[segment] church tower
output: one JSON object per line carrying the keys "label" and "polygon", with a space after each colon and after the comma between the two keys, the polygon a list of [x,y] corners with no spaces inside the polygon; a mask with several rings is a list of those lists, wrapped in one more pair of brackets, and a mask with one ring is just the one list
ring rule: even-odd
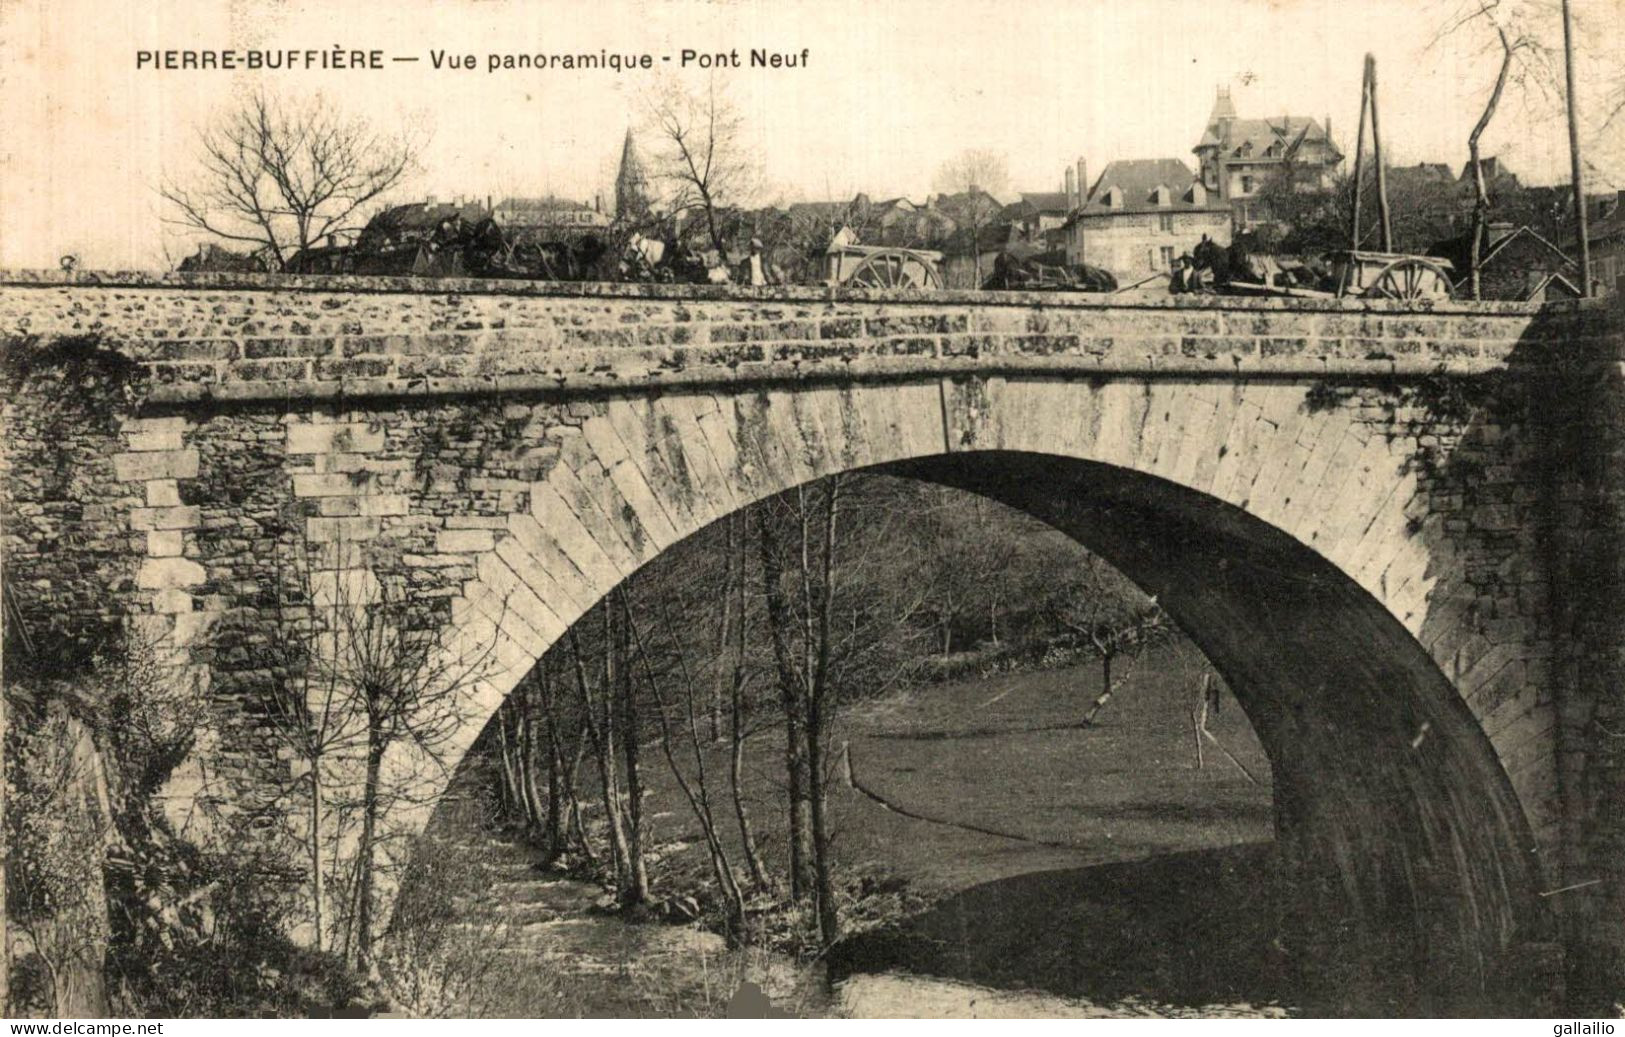
{"label": "church tower", "polygon": [[618,219],[637,218],[648,214],[651,204],[648,177],[638,152],[630,127],[626,133],[618,172],[615,185],[615,214]]}

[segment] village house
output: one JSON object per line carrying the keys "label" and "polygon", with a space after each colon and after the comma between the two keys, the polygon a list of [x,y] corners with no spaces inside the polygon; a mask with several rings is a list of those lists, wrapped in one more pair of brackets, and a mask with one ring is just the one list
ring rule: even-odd
{"label": "village house", "polygon": [[[1518,176],[1507,168],[1497,156],[1480,158],[1479,163],[1487,188],[1492,192],[1518,189],[1520,185]],[[1470,161],[1463,166],[1459,179],[1463,184],[1472,185],[1474,180],[1472,163]]]}
{"label": "village house", "polygon": [[598,204],[590,206],[577,201],[550,196],[540,197],[508,197],[494,207],[492,215],[496,222],[517,241],[535,237],[541,240],[556,240],[561,236],[593,232],[609,226],[611,221]]}
{"label": "village house", "polygon": [[[1540,301],[1579,297],[1579,270],[1576,262],[1555,245],[1527,226],[1516,226],[1510,222],[1498,221],[1487,225],[1479,264],[1480,298],[1487,300],[1520,301]],[[1451,261],[1457,281],[1465,286],[1470,278],[1473,234],[1470,229],[1460,235],[1434,246],[1429,254]]]}
{"label": "village house", "polygon": [[1593,282],[1600,294],[1625,294],[1625,189],[1616,195],[1611,205],[1602,206],[1598,218],[1587,228],[1592,264]]}
{"label": "village house", "polygon": [[1116,161],[1108,164],[1086,198],[1065,222],[1064,243],[1068,264],[1086,264],[1107,269],[1124,285],[1145,279],[1148,275],[1171,270],[1180,255],[1190,252],[1206,237],[1223,246],[1231,242],[1230,207],[1212,196],[1204,183],[1179,158],[1167,159]]}
{"label": "village house", "polygon": [[[1036,245],[1045,243],[1046,236],[1060,229],[1078,203],[1075,189],[1059,192],[1022,192],[1018,201],[1010,204],[1000,213],[999,219],[1012,225],[1020,240]],[[1068,183],[1072,182],[1069,171]]]}
{"label": "village house", "polygon": [[1270,217],[1252,200],[1273,177],[1290,167],[1299,191],[1331,189],[1334,172],[1344,157],[1331,139],[1329,128],[1310,117],[1286,115],[1272,119],[1239,119],[1227,88],[1220,88],[1203,135],[1193,150],[1199,162],[1200,181],[1212,196],[1232,209],[1237,230],[1252,229]]}

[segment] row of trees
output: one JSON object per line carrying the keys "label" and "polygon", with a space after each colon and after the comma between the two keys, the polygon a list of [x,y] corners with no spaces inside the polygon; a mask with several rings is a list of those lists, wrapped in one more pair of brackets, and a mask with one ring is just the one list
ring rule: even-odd
{"label": "row of trees", "polygon": [[[1117,573],[1055,532],[989,501],[956,491],[881,477],[846,476],[827,479],[761,502],[710,527],[658,559],[606,599],[542,660],[491,723],[483,744],[494,760],[505,813],[531,832],[551,858],[570,854],[598,869],[624,906],[649,903],[651,833],[640,802],[649,783],[643,752],[657,752],[698,826],[708,867],[704,882],[725,925],[736,938],[753,938],[759,912],[785,906],[804,913],[806,947],[827,947],[840,936],[843,893],[832,852],[836,839],[828,800],[844,769],[837,733],[840,708],[971,665],[1040,658],[1053,651],[1097,656],[1103,668],[1102,692],[1091,702],[1079,701],[1079,724],[1091,723],[1127,675],[1112,664],[1167,633],[1160,610]],[[765,847],[756,828],[762,790],[750,788],[745,765],[747,740],[771,737],[783,750],[769,803],[782,814],[767,827],[785,838]]]}
{"label": "row of trees", "polygon": [[[421,134],[381,131],[318,95],[299,102],[258,92],[197,130],[196,167],[184,178],[167,180],[160,188],[168,223],[250,253],[271,270],[282,269],[294,255],[332,240],[349,241],[420,171],[425,139]],[[841,226],[850,226],[866,241],[940,248],[955,229],[968,236],[970,251],[1003,206],[994,197],[1009,187],[1004,158],[984,150],[968,150],[945,162],[935,184],[952,202],[941,214],[910,229],[874,226],[861,206],[822,206],[811,219],[757,207],[764,190],[761,163],[749,145],[742,117],[714,82],[698,92],[666,80],[642,98],[645,133],[656,145],[650,186],[658,195],[659,222],[682,224],[687,238],[721,257],[742,253],[755,236],[798,275],[822,276],[795,259],[821,252]],[[650,212],[617,213],[628,227],[652,227]]]}

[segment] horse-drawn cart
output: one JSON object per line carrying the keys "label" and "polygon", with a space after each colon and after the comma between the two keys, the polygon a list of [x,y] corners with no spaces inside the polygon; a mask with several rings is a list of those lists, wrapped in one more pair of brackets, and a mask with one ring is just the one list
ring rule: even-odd
{"label": "horse-drawn cart", "polygon": [[1312,264],[1292,258],[1253,253],[1231,258],[1224,274],[1214,279],[1206,266],[1198,266],[1192,285],[1197,292],[1217,290],[1229,294],[1323,298],[1380,298],[1410,301],[1449,298],[1454,290],[1451,262],[1440,258],[1393,253],[1346,250],[1327,254],[1330,271],[1321,276]]}
{"label": "horse-drawn cart", "polygon": [[1451,275],[1454,269],[1448,260],[1411,255],[1350,250],[1331,254],[1333,295],[1410,300],[1449,298],[1454,288]]}
{"label": "horse-drawn cart", "polygon": [[881,246],[858,245],[850,232],[843,229],[832,241],[826,252],[825,284],[868,288],[938,290],[943,287],[938,265],[942,257],[941,252]]}

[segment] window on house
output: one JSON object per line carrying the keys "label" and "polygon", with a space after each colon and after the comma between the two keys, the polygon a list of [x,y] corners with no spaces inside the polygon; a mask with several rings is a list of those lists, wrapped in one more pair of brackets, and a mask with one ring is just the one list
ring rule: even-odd
{"label": "window on house", "polygon": [[1174,249],[1170,246],[1162,246],[1160,249],[1160,255],[1162,268],[1170,270],[1173,268],[1174,260]]}
{"label": "window on house", "polygon": [[1147,258],[1148,265],[1147,269],[1153,271],[1158,270],[1158,250],[1154,248],[1148,249]]}
{"label": "window on house", "polygon": [[1169,233],[1173,232],[1174,226],[1172,214],[1159,214],[1158,218],[1159,230],[1165,233]]}
{"label": "window on house", "polygon": [[1253,192],[1255,182],[1253,177],[1249,175],[1243,175],[1241,179],[1242,183],[1242,191],[1249,194]]}

